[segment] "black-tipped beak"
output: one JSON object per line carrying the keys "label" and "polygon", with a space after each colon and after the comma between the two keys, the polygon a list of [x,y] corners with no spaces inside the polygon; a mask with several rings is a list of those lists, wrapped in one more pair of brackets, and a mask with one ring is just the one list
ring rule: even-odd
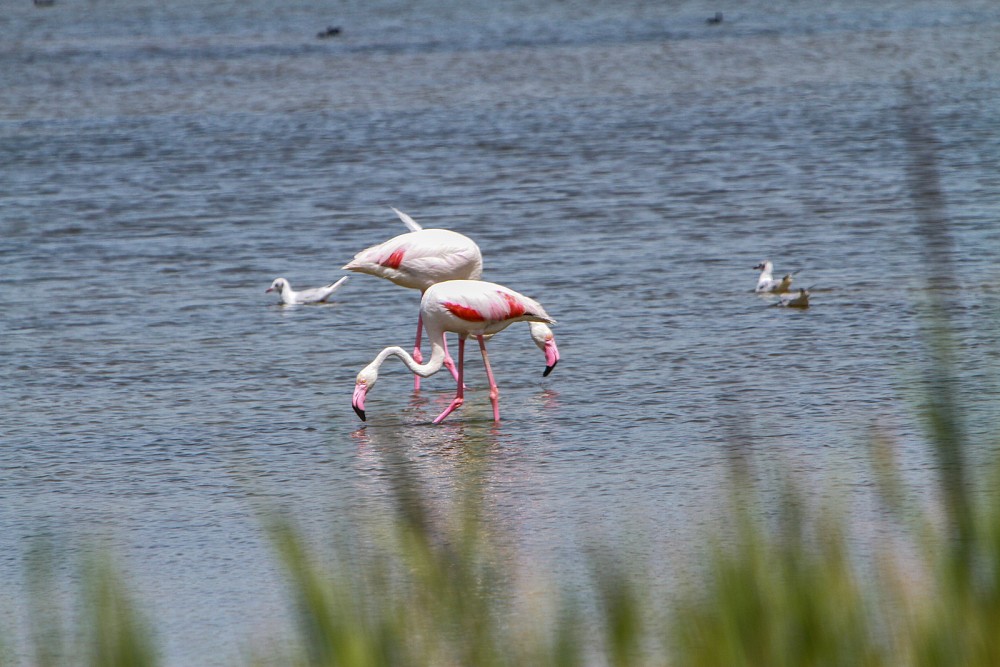
{"label": "black-tipped beak", "polygon": [[366,421],[365,408],[365,401],[368,385],[362,381],[356,383],[353,395],[352,402],[352,406],[355,412],[362,421]]}
{"label": "black-tipped beak", "polygon": [[550,335],[545,339],[544,348],[546,363],[546,367],[542,377],[547,377],[552,371],[560,359],[560,355],[554,337]]}

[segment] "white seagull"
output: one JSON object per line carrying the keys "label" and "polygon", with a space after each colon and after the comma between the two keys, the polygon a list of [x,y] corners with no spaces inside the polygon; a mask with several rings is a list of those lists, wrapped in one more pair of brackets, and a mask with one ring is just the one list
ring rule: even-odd
{"label": "white seagull", "polygon": [[280,297],[282,305],[308,304],[325,302],[349,277],[345,276],[335,282],[322,287],[305,289],[300,291],[294,291],[288,281],[283,277],[276,278],[265,292],[268,293],[276,291]]}
{"label": "white seagull", "polygon": [[799,271],[794,271],[785,275],[779,280],[773,278],[772,274],[773,270],[772,261],[766,260],[752,268],[761,271],[755,290],[756,293],[765,293],[782,294],[787,293],[791,290],[792,276]]}

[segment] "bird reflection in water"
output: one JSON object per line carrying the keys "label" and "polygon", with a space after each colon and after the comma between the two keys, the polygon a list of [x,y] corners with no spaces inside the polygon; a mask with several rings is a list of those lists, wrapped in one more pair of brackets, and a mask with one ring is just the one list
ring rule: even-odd
{"label": "bird reflection in water", "polygon": [[457,422],[429,428],[429,422],[402,422],[359,428],[351,434],[357,446],[355,464],[359,502],[372,507],[386,507],[384,503],[394,503],[398,506],[411,504],[422,505],[433,514],[446,514],[473,498],[480,498],[509,473],[509,462],[518,456],[501,429],[488,421],[477,422]]}
{"label": "bird reflection in water", "polygon": [[551,388],[547,388],[540,391],[538,395],[538,401],[545,412],[546,411],[550,411],[559,407],[559,392]]}
{"label": "bird reflection in water", "polygon": [[369,423],[361,426],[350,433],[357,446],[358,455],[370,463],[379,458],[384,462],[399,457],[411,460],[442,456],[449,458],[466,458],[492,453],[504,456],[503,452],[511,450],[510,436],[501,425],[490,420],[488,410],[484,410],[482,418],[450,423],[430,428],[432,414],[440,405],[448,402],[448,397],[426,398],[415,394],[399,420],[387,423],[383,421],[377,426]]}

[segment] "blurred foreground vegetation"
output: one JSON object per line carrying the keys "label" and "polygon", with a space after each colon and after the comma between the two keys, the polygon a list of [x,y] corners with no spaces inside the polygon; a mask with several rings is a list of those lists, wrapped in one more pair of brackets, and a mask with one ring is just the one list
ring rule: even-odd
{"label": "blurred foreground vegetation", "polygon": [[[992,443],[967,443],[963,430],[946,301],[949,284],[929,284],[924,333],[930,351],[924,386],[927,441],[935,459],[939,488],[914,494],[903,487],[891,440],[873,433],[871,462],[885,510],[895,529],[883,547],[865,559],[852,552],[852,521],[835,510],[817,510],[789,479],[777,516],[765,517],[767,505],[758,500],[746,448],[732,445],[731,523],[725,538],[706,536],[708,561],[683,590],[657,598],[643,568],[604,545],[593,551],[590,580],[570,593],[520,560],[484,511],[483,498],[472,491],[448,513],[432,511],[418,483],[401,473],[394,478],[395,515],[385,523],[360,525],[358,534],[329,552],[312,547],[290,518],[272,512],[263,522],[286,572],[296,634],[277,646],[248,648],[250,665],[373,667],[615,666],[740,667],[878,666],[993,667],[1000,665],[1000,505],[974,488],[1000,489],[1000,457],[989,471],[976,475],[967,461],[971,444],[981,450]],[[17,651],[38,667],[77,665],[105,667],[158,665],[154,620],[146,617],[112,564],[97,558],[82,568],[79,598],[66,608],[56,603],[52,548],[42,546],[30,560],[28,578],[32,609],[27,610],[31,647]],[[904,129],[911,156],[910,177],[920,231],[926,243],[931,276],[951,276],[946,220],[933,162],[933,140],[917,117],[903,113]],[[0,627],[0,666],[24,664],[10,657],[15,629]],[[938,497],[938,505],[914,507],[905,500],[917,495]]]}
{"label": "blurred foreground vegetation", "polygon": [[[384,522],[358,521],[358,532],[329,549],[318,549],[280,512],[267,513],[262,522],[286,573],[295,635],[268,647],[248,643],[246,664],[361,667],[642,666],[947,666],[1000,666],[1000,506],[973,488],[1000,489],[1000,459],[991,474],[972,474],[955,391],[946,311],[930,303],[928,324],[931,358],[925,376],[927,441],[936,458],[938,489],[904,489],[891,440],[874,433],[870,460],[891,531],[885,543],[860,559],[852,550],[852,521],[834,510],[815,508],[789,478],[781,501],[758,499],[746,446],[731,444],[730,522],[725,537],[708,535],[695,549],[710,555],[697,574],[678,592],[656,596],[645,569],[604,544],[592,551],[588,581],[569,592],[512,552],[511,541],[488,517],[481,494],[471,491],[448,512],[432,506],[401,460],[392,465],[394,512]],[[41,545],[28,561],[30,649],[12,650],[13,628],[0,628],[0,665],[124,667],[160,664],[153,620],[129,594],[124,577],[107,559],[91,558],[81,569],[79,598],[68,605],[57,603],[54,548]],[[916,496],[939,498],[931,506],[913,507],[904,499]],[[483,486],[470,479],[460,487],[475,491]]]}
{"label": "blurred foreground vegetation", "polygon": [[[1000,665],[1000,508],[973,495],[962,455],[952,450],[963,446],[959,419],[937,411],[955,408],[946,395],[927,401],[930,439],[941,467],[939,496],[945,506],[921,511],[906,506],[890,442],[873,436],[872,459],[888,514],[897,517],[898,539],[868,562],[850,553],[851,521],[833,511],[816,511],[790,482],[778,516],[763,519],[748,472],[750,465],[734,446],[731,534],[702,547],[712,556],[683,592],[655,600],[642,567],[619,560],[613,549],[594,550],[586,595],[564,591],[517,558],[483,510],[481,498],[472,493],[448,513],[431,511],[419,486],[403,474],[394,479],[396,507],[391,521],[361,527],[359,535],[328,552],[310,545],[289,519],[276,512],[265,517],[266,529],[286,572],[296,634],[277,646],[248,648],[246,664],[361,667],[454,666],[704,666],[913,665],[970,667]],[[89,665],[100,667],[158,665],[153,619],[146,618],[112,565],[100,559],[84,565],[79,599],[67,609],[55,607],[51,549],[40,548],[29,569],[31,647],[28,665]],[[10,640],[11,628],[0,628],[1,637]],[[943,470],[946,465],[962,466],[961,472]],[[25,664],[8,657],[1,665]],[[951,391],[947,381],[935,391]]]}

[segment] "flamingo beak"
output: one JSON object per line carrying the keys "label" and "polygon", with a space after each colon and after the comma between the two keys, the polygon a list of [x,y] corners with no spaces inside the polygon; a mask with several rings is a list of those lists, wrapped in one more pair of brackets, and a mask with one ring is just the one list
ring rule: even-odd
{"label": "flamingo beak", "polygon": [[542,377],[545,377],[549,375],[555,367],[560,358],[559,352],[555,342],[554,337],[548,337],[545,342],[544,351],[546,359],[546,367]]}
{"label": "flamingo beak", "polygon": [[362,382],[358,382],[355,388],[352,401],[352,406],[357,415],[362,421],[366,421],[365,408],[365,399],[368,387],[366,383]]}

